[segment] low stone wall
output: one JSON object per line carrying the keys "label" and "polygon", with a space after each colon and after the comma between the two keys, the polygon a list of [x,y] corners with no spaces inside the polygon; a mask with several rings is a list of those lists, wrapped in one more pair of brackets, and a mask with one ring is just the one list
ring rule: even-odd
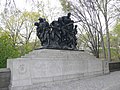
{"label": "low stone wall", "polygon": [[116,71],[120,71],[120,62],[110,62],[109,64],[109,68],[110,72]]}
{"label": "low stone wall", "polygon": [[10,69],[6,68],[2,69],[0,69],[0,90],[9,90],[10,80],[10,76],[11,74]]}

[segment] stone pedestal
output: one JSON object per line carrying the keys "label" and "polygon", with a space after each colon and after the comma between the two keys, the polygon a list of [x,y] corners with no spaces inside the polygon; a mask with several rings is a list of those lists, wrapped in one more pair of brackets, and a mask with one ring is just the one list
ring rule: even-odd
{"label": "stone pedestal", "polygon": [[88,54],[88,53],[81,51],[59,50],[45,49],[41,49],[39,50],[35,50],[24,56],[20,58],[14,59],[8,59],[7,66],[7,67],[11,69],[11,90],[18,90],[17,87],[22,88],[21,90],[25,90],[21,87],[26,87],[26,88],[35,84],[48,82],[53,81],[63,80],[74,79],[81,79],[88,76],[95,76],[104,74],[104,72],[103,61],[98,59],[93,56]]}

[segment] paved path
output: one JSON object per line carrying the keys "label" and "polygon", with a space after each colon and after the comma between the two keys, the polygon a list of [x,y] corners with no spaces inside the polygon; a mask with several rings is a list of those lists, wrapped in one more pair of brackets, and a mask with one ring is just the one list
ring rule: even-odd
{"label": "paved path", "polygon": [[[40,86],[41,85],[36,85],[34,86],[34,90],[120,90],[120,71],[115,71],[117,72],[113,72],[107,75],[100,76],[92,78],[80,80],[75,80],[63,82],[52,83],[48,85],[44,85]],[[33,88],[29,89],[32,90],[32,89]]]}

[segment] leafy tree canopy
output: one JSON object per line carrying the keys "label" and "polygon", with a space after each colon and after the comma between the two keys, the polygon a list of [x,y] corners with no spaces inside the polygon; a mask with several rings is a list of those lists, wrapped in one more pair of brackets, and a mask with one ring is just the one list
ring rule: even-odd
{"label": "leafy tree canopy", "polygon": [[8,33],[4,32],[0,32],[0,68],[6,67],[6,63],[8,58],[15,58],[19,56],[20,55],[18,50],[16,49],[18,48],[14,48],[13,45],[12,40],[9,36],[9,33],[7,32]]}

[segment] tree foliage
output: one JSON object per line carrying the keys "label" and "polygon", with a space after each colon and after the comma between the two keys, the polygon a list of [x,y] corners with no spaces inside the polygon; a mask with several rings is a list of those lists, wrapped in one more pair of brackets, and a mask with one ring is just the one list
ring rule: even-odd
{"label": "tree foliage", "polygon": [[62,7],[63,11],[68,12],[71,10],[70,3],[66,0],[60,0]]}
{"label": "tree foliage", "polygon": [[6,67],[6,62],[8,58],[15,58],[20,56],[20,54],[17,47],[15,49],[12,41],[12,40],[9,36],[9,32],[5,33],[7,32],[0,32],[0,68]]}
{"label": "tree foliage", "polygon": [[120,60],[120,23],[119,19],[111,32],[110,33],[110,37],[111,47],[112,51],[111,49],[112,59],[116,60],[114,59],[119,60]]}
{"label": "tree foliage", "polygon": [[[39,40],[38,39],[35,35],[36,34],[36,30],[34,26],[34,22],[38,20],[39,16],[41,16],[39,12],[28,11],[24,10],[26,11],[20,11],[19,9],[15,8],[10,8],[15,6],[15,4],[13,5],[12,6],[10,2],[10,5],[6,6],[4,11],[2,13],[1,11],[0,18],[1,25],[0,40],[0,68],[2,67],[6,67],[6,62],[8,58],[15,58],[19,57],[23,55],[40,46],[40,44],[38,45]],[[8,0],[9,3],[10,0]],[[7,13],[6,11],[7,9]]]}

